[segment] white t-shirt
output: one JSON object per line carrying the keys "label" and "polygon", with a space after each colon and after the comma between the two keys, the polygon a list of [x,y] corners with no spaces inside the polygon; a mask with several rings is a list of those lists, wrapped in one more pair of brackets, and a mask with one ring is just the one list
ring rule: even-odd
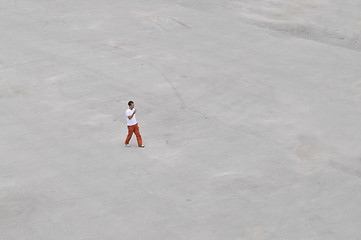
{"label": "white t-shirt", "polygon": [[132,110],[128,108],[125,113],[127,117],[127,125],[130,126],[137,124],[137,122],[135,116],[135,115],[130,119],[129,120],[128,116],[131,116],[133,113],[135,109],[134,107],[133,110]]}

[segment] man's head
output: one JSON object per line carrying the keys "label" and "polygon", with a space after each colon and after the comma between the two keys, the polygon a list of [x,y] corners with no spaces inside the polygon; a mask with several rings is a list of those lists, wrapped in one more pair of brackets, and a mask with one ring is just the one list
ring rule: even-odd
{"label": "man's head", "polygon": [[132,109],[134,108],[134,102],[133,101],[129,101],[128,104],[129,108]]}

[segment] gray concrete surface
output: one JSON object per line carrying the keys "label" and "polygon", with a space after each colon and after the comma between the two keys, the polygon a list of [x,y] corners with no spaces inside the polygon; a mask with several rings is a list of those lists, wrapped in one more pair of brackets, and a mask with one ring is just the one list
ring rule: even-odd
{"label": "gray concrete surface", "polygon": [[[358,240],[361,236],[361,87],[360,1],[322,0],[207,1],[203,0],[185,1],[57,0],[3,0],[0,6],[0,240],[141,240],[145,239],[190,240],[270,240]],[[124,113],[129,99],[136,101],[137,117],[146,149],[138,149],[133,136],[130,149],[123,147],[127,129]]]}

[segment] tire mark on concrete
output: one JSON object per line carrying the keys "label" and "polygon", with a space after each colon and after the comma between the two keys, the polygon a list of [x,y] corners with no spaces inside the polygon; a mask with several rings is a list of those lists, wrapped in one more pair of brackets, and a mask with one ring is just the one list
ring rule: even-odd
{"label": "tire mark on concrete", "polygon": [[173,18],[170,19],[177,23],[185,27],[186,28],[190,29],[192,28],[187,25]]}
{"label": "tire mark on concrete", "polygon": [[361,171],[358,170],[353,168],[337,162],[335,161],[331,161],[329,164],[329,166],[339,171],[341,171],[346,174],[360,178],[361,178]]}
{"label": "tire mark on concrete", "polygon": [[185,106],[184,101],[181,95],[178,91],[177,89],[167,76],[155,66],[152,64],[149,65],[152,66],[163,78],[169,85],[172,89],[174,93],[174,94],[178,100],[179,100],[181,109],[185,109]]}

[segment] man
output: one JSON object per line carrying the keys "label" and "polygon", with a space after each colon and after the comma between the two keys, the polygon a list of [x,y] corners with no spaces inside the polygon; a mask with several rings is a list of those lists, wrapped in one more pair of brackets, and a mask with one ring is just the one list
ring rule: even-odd
{"label": "man", "polygon": [[128,104],[129,108],[126,111],[127,121],[128,133],[127,137],[125,141],[125,145],[128,147],[130,146],[129,143],[133,133],[134,132],[136,136],[138,144],[138,147],[144,148],[145,147],[142,143],[142,140],[139,129],[138,124],[135,117],[136,111],[136,110],[134,107],[134,103],[133,101],[129,101]]}

